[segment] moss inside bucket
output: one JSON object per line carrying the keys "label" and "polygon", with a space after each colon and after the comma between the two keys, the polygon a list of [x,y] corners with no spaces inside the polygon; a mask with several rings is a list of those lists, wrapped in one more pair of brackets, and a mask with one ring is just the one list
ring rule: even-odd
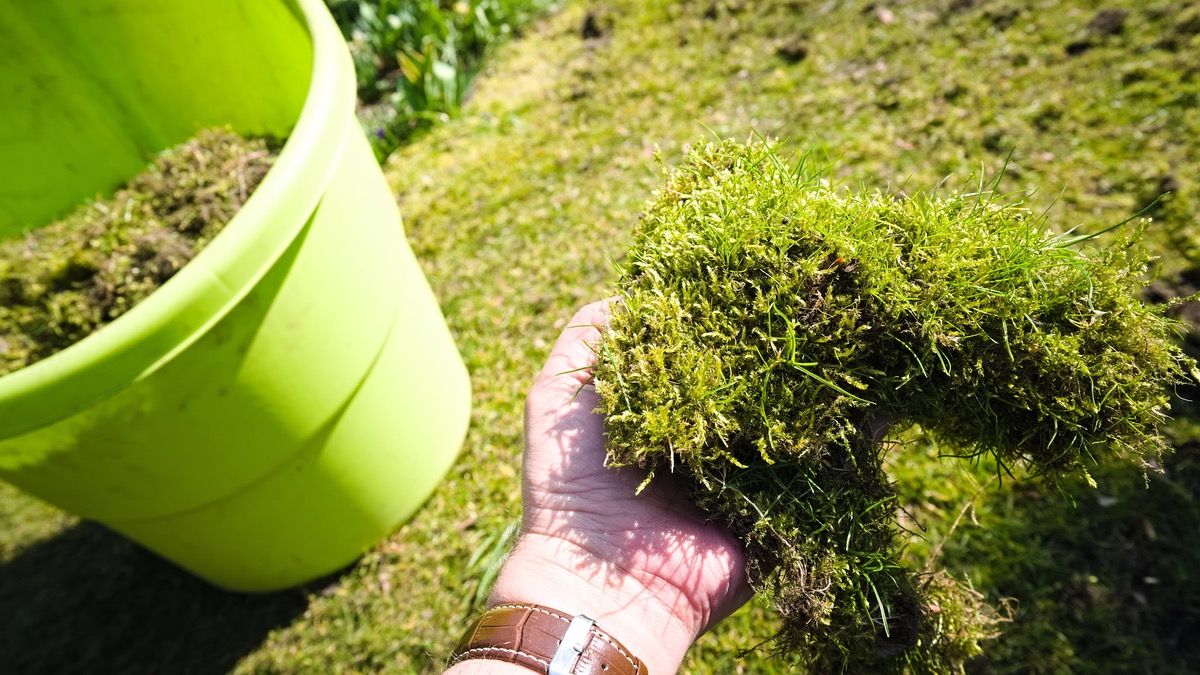
{"label": "moss inside bucket", "polygon": [[277,157],[281,143],[261,138],[243,138],[224,128],[203,130],[190,140],[163,152],[150,166],[110,197],[83,205],[65,218],[30,232],[22,238],[0,242],[0,376],[20,369],[68,347],[121,316],[173,276],[222,230],[259,184]]}
{"label": "moss inside bucket", "polygon": [[803,653],[814,672],[866,671],[955,672],[976,654],[1004,617],[968,586],[943,573],[924,574],[902,567],[896,489],[883,467],[886,453],[903,453],[903,445],[881,442],[882,431],[919,425],[958,457],[993,457],[1002,472],[1018,466],[1049,480],[1082,473],[1097,460],[1119,457],[1151,470],[1169,446],[1159,431],[1168,413],[1170,388],[1197,371],[1177,345],[1173,320],[1138,301],[1149,259],[1139,246],[1140,226],[1126,228],[1101,248],[1095,238],[1056,234],[1038,217],[989,193],[986,187],[945,196],[855,192],[836,187],[810,154],[787,158],[763,143],[722,142],[695,147],[682,167],[664,171],[665,183],[645,213],[623,267],[620,295],[601,343],[594,379],[607,426],[610,465],[646,467],[654,480],[668,472],[684,482],[695,502],[738,533],[748,553],[751,586],[771,596],[784,622],[775,646]]}

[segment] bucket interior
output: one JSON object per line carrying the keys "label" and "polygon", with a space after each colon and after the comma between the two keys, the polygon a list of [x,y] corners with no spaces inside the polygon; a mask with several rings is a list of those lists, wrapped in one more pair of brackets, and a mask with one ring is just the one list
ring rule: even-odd
{"label": "bucket interior", "polygon": [[0,175],[0,239],[15,237],[61,217],[85,200],[109,194],[148,165],[159,151],[182,142],[204,127],[227,125],[243,135],[287,135],[305,102],[312,65],[312,44],[299,8],[287,0],[205,0],[201,2],[163,2],[159,0],[0,0]]}

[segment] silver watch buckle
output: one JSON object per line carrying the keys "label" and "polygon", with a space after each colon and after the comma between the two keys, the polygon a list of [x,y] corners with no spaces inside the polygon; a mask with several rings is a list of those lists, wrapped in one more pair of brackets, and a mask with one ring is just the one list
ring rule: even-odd
{"label": "silver watch buckle", "polygon": [[571,675],[574,668],[585,647],[588,636],[596,622],[583,614],[574,617],[567,628],[556,650],[548,669],[548,675]]}

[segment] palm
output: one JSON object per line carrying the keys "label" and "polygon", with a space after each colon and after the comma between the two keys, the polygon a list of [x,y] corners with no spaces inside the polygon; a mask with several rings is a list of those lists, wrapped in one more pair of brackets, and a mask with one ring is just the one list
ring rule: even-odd
{"label": "palm", "polygon": [[744,603],[750,593],[745,581],[744,556],[735,538],[724,528],[709,521],[667,477],[658,477],[640,494],[635,493],[646,474],[630,468],[618,470],[606,468],[602,417],[593,412],[598,402],[585,370],[595,362],[592,346],[598,341],[604,319],[604,304],[598,303],[582,309],[559,339],[527,401],[523,497],[526,533],[561,540],[573,546],[578,564],[594,573],[636,576],[650,591],[664,585],[679,593],[663,595],[687,606],[670,609],[696,612],[702,629],[710,626]]}

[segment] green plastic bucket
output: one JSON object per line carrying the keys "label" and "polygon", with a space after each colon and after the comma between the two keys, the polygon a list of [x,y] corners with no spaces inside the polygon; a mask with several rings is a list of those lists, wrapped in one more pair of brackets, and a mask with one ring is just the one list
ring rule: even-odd
{"label": "green plastic bucket", "polygon": [[240,133],[289,135],[280,157],[249,201],[218,237],[162,288],[111,325],[44,361],[0,378],[0,477],[48,502],[112,528],[221,587],[261,592],[291,586],[337,570],[394,530],[420,506],[453,463],[469,418],[469,379],[431,291],[406,242],[396,205],[354,117],[354,73],[343,39],[320,0],[218,0],[163,2],[156,0],[0,0],[0,237],[13,236],[58,217],[82,200],[115,187],[144,168],[155,153],[211,125],[229,125]]}

